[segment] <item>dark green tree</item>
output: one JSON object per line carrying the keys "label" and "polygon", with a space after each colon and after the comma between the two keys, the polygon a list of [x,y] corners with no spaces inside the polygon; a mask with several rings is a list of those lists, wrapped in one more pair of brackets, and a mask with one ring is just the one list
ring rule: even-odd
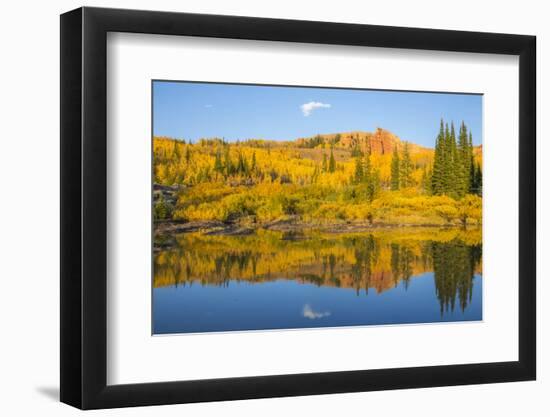
{"label": "dark green tree", "polygon": [[230,155],[230,151],[229,147],[226,147],[224,155],[224,165],[226,177],[234,174],[235,169]]}
{"label": "dark green tree", "polygon": [[462,197],[469,192],[471,185],[471,171],[472,153],[472,149],[469,142],[467,128],[463,120],[459,130],[458,151],[458,158],[456,166],[457,169],[456,176],[457,185],[456,190],[458,197]]}
{"label": "dark green tree", "polygon": [[399,154],[397,148],[398,147],[394,147],[393,152],[391,164],[391,190],[395,191],[399,190],[400,184],[400,161]]}
{"label": "dark green tree", "polygon": [[154,206],[153,214],[155,220],[162,220],[170,218],[172,214],[173,207],[169,203],[165,201],[162,191],[161,191],[157,200]]}
{"label": "dark green tree", "polygon": [[444,161],[446,152],[445,149],[446,141],[445,143],[444,123],[442,118],[440,124],[440,129],[436,139],[436,143],[434,155],[434,160],[431,178],[431,193],[435,195],[440,195],[444,193]]}
{"label": "dark green tree", "polygon": [[400,172],[399,177],[400,187],[409,187],[413,185],[412,172],[413,168],[409,151],[409,147],[408,142],[405,142],[403,148],[402,155],[399,168]]}
{"label": "dark green tree", "polygon": [[425,166],[424,165],[421,181],[421,187],[424,192],[428,195],[432,195],[432,174],[430,170]]}
{"label": "dark green tree", "polygon": [[191,155],[190,146],[188,145],[185,150],[185,159],[187,164],[189,164],[191,160]]}
{"label": "dark green tree", "polygon": [[380,188],[380,173],[378,169],[374,169],[376,170],[371,170],[368,176],[369,179],[367,183],[367,198],[369,202],[372,202],[378,193]]}
{"label": "dark green tree", "polygon": [[249,169],[247,161],[243,154],[239,152],[238,159],[237,168],[237,172],[244,175],[248,175],[249,171]]}
{"label": "dark green tree", "polygon": [[336,171],[336,163],[333,151],[333,148],[331,147],[329,163],[328,171],[332,173]]}
{"label": "dark green tree", "polygon": [[216,152],[215,160],[214,165],[214,171],[217,173],[222,174],[224,169],[223,166],[221,159],[221,153],[219,149]]}
{"label": "dark green tree", "polygon": [[361,157],[357,156],[355,159],[354,181],[356,183],[361,183],[363,180],[363,162]]}
{"label": "dark green tree", "polygon": [[256,156],[256,152],[253,152],[252,157],[251,168],[251,172],[255,172],[256,170],[257,165]]}
{"label": "dark green tree", "polygon": [[328,170],[328,163],[326,154],[323,152],[322,169],[323,172],[327,172]]}
{"label": "dark green tree", "polygon": [[365,156],[363,171],[364,182],[368,183],[372,181],[372,173],[371,156],[371,152],[370,147],[369,147]]}
{"label": "dark green tree", "polygon": [[473,175],[472,173],[473,178],[471,187],[470,192],[481,196],[482,194],[482,170],[481,165],[477,163],[473,165]]}

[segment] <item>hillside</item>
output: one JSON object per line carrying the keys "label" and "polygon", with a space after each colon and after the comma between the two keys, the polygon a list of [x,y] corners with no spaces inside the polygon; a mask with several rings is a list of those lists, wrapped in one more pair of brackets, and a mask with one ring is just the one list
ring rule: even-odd
{"label": "hillside", "polygon": [[[321,134],[313,137],[301,138],[296,139],[295,142],[299,147],[307,147],[311,144],[317,145],[317,138],[322,139],[322,144],[329,145],[334,145],[340,148],[351,150],[357,149],[365,153],[369,150],[375,154],[391,154],[396,147],[399,152],[403,149],[404,143],[400,138],[389,131],[382,128],[378,128],[373,132],[356,131],[327,134]],[[409,149],[411,153],[417,153],[430,150],[429,149],[413,143],[409,142]]]}
{"label": "hillside", "polygon": [[[153,143],[155,198],[155,218],[159,220],[171,219],[185,222],[212,221],[235,224],[245,222],[254,226],[292,219],[292,223],[333,224],[352,221],[369,225],[384,224],[415,224],[434,225],[479,223],[481,219],[481,199],[476,195],[463,199],[471,194],[481,194],[481,170],[482,148],[459,144],[453,133],[440,131],[441,143],[436,150],[404,141],[389,131],[380,128],[373,132],[347,132],[326,134],[286,141],[251,139],[229,143],[220,138],[202,139],[195,143],[155,136]],[[434,158],[437,152],[441,153],[439,159]]]}

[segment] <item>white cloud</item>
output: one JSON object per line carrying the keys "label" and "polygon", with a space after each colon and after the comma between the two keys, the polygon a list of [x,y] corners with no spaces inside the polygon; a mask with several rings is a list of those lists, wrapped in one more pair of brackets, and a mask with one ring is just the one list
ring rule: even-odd
{"label": "white cloud", "polygon": [[300,108],[303,113],[304,116],[307,117],[313,112],[313,110],[320,108],[330,108],[331,106],[332,105],[320,102],[318,102],[312,101],[301,105]]}
{"label": "white cloud", "polygon": [[304,317],[311,319],[316,319],[330,316],[331,315],[330,311],[321,312],[319,311],[314,311],[310,305],[306,304],[303,308],[303,312],[302,313]]}
{"label": "white cloud", "polygon": [[204,107],[207,108],[213,108],[213,105],[211,104],[205,104]]}

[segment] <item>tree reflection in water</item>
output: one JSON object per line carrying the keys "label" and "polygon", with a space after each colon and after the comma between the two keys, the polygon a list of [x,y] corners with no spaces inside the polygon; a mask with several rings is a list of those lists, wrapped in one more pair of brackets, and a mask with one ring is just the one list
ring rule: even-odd
{"label": "tree reflection in water", "polygon": [[457,303],[463,312],[472,298],[474,274],[481,274],[482,253],[481,230],[436,229],[417,229],[411,230],[374,231],[370,233],[340,234],[307,233],[298,239],[290,238],[279,232],[259,231],[249,236],[205,236],[197,233],[178,235],[176,247],[156,253],[154,260],[154,287],[192,285],[196,283],[226,287],[233,281],[245,281],[258,284],[281,279],[324,286],[354,289],[357,295],[368,295],[370,289],[380,294],[401,284],[407,290],[415,277],[432,272],[441,313],[454,310]]}

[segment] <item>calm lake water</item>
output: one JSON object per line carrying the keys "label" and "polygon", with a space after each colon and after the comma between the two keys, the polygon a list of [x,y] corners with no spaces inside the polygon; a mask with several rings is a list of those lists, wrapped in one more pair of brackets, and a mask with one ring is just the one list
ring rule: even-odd
{"label": "calm lake water", "polygon": [[482,261],[481,230],[410,229],[377,230],[371,233],[327,234],[310,232],[306,234],[260,231],[248,236],[207,236],[193,233],[178,235],[175,247],[155,254],[153,293],[153,334],[226,331],[441,322],[482,320]]}

